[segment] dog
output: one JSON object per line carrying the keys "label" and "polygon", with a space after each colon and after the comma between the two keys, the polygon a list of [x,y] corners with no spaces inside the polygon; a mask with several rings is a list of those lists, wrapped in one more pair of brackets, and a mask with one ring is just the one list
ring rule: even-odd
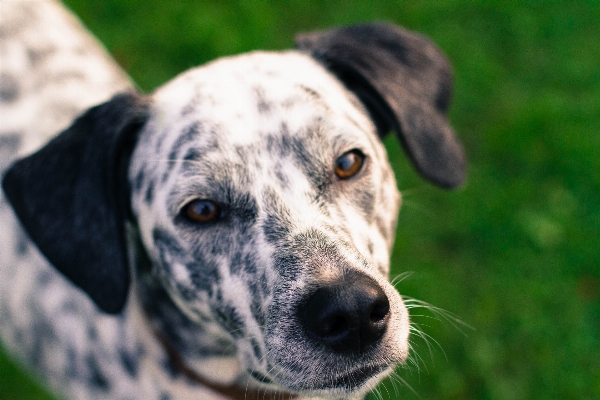
{"label": "dog", "polygon": [[400,295],[387,279],[401,197],[380,138],[394,130],[417,171],[427,180],[446,189],[459,186],[465,178],[465,154],[446,117],[451,91],[451,70],[445,57],[428,39],[389,23],[365,24],[297,35],[297,49],[279,52],[256,52],[223,58],[183,73],[149,95],[141,94],[79,22],[55,1],[2,2],[0,98],[1,102],[0,151],[4,194],[0,195],[1,238],[0,267],[0,331],[4,347],[40,376],[60,396],[85,399],[361,399],[409,356],[409,315]]}

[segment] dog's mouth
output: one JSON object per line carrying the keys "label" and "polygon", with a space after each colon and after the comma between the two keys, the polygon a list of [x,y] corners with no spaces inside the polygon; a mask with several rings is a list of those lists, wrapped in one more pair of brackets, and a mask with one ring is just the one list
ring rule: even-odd
{"label": "dog's mouth", "polygon": [[[389,364],[382,364],[378,365],[373,365],[365,366],[331,376],[324,376],[321,382],[313,382],[309,385],[301,385],[288,390],[296,392],[305,392],[342,391],[346,392],[358,390],[368,381],[390,368]],[[258,382],[264,385],[278,385],[275,381],[262,373],[255,370],[248,370],[249,375]]]}
{"label": "dog's mouth", "polygon": [[378,375],[390,367],[387,365],[377,365],[375,366],[368,366],[348,372],[336,377],[332,381],[325,383],[322,387],[322,389],[337,389],[342,388],[352,390],[359,388],[365,384],[370,379]]}

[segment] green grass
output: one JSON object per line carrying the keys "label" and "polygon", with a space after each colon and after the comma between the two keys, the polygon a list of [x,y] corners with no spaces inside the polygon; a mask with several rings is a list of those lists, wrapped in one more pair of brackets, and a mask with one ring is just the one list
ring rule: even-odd
{"label": "green grass", "polygon": [[[469,180],[462,189],[449,193],[429,186],[416,176],[392,137],[386,141],[404,197],[393,261],[394,274],[413,270],[414,274],[397,286],[401,293],[449,310],[475,328],[464,335],[449,324],[425,317],[415,317],[425,332],[437,341],[430,353],[424,342],[414,339],[421,366],[399,369],[398,374],[424,399],[600,399],[600,151],[600,3],[593,1],[500,2],[496,1],[447,2],[345,1],[220,2],[99,1],[67,0],[70,5],[145,91],[151,90],[187,68],[224,55],[255,49],[279,49],[291,47],[294,32],[369,20],[390,20],[428,35],[447,53],[455,69],[455,92],[450,119],[466,147],[470,161]],[[31,381],[17,372],[5,358],[0,358],[0,399],[38,398]],[[398,396],[389,381],[379,388],[385,398],[418,399],[408,388],[400,387]]]}

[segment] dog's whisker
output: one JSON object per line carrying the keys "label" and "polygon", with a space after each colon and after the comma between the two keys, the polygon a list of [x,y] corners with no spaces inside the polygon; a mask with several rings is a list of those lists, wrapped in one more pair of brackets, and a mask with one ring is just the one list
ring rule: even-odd
{"label": "dog's whisker", "polygon": [[439,342],[434,338],[430,335],[423,331],[418,325],[414,324],[411,330],[413,332],[424,341],[429,351],[432,362],[434,360],[433,353],[433,348],[432,343],[436,345],[442,352],[445,358],[447,359],[447,356],[443,348]]}
{"label": "dog's whisker", "polygon": [[404,303],[408,309],[415,309],[420,308],[428,310],[440,321],[445,321],[449,323],[456,329],[464,335],[468,336],[463,328],[471,330],[475,330],[475,328],[465,322],[453,313],[444,309],[434,306],[427,302],[410,297],[406,296],[402,296]]}
{"label": "dog's whisker", "polygon": [[411,391],[414,395],[420,399],[421,399],[421,397],[418,393],[407,381],[394,371],[395,372],[391,372],[390,379],[393,379],[402,386],[405,387]]}
{"label": "dog's whisker", "polygon": [[422,357],[416,350],[417,344],[411,339],[410,341],[409,339],[410,350],[410,354],[409,359],[415,367],[417,371],[417,373],[420,373],[421,369],[421,364],[425,370],[425,371],[429,371],[426,364]]}
{"label": "dog's whisker", "polygon": [[384,399],[380,389],[378,388],[382,386],[385,388],[385,383],[382,383],[381,385],[373,389],[372,389],[371,393],[374,394],[377,400],[382,400]]}
{"label": "dog's whisker", "polygon": [[[427,373],[429,370],[427,364],[421,355],[417,350],[418,348],[418,344],[413,341],[411,341],[411,350],[413,351],[415,364],[416,364],[417,373],[420,373],[422,367]],[[432,350],[431,346],[429,343],[425,343],[427,348],[431,355]],[[432,359],[433,361],[433,356]]]}
{"label": "dog's whisker", "polygon": [[391,285],[395,287],[400,283],[409,278],[415,273],[411,271],[405,271],[395,276],[390,282]]}

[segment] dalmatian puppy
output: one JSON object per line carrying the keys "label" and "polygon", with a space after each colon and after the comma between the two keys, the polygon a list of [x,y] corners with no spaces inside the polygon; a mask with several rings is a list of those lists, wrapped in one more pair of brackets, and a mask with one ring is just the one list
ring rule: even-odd
{"label": "dalmatian puppy", "polygon": [[5,197],[1,197],[0,311],[2,343],[61,395],[69,398],[132,399],[361,399],[408,357],[409,316],[401,297],[388,281],[389,261],[401,199],[380,138],[394,130],[416,169],[426,179],[446,189],[458,186],[465,177],[464,153],[445,117],[450,97],[451,75],[447,60],[428,39],[388,23],[367,24],[297,35],[297,49],[279,52],[255,52],[221,59],[185,72],[151,94],[139,94],[101,48],[57,2],[2,2],[1,48],[2,129],[0,139]]}

